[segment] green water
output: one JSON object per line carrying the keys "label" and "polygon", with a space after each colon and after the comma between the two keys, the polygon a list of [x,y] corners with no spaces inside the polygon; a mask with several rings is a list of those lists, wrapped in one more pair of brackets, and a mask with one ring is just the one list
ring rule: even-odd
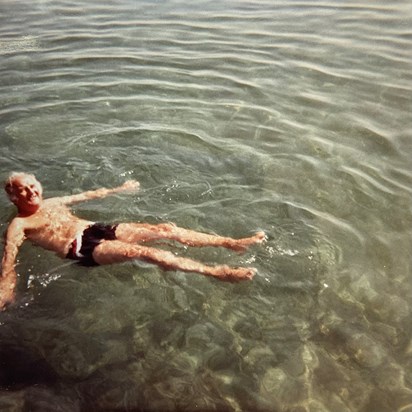
{"label": "green water", "polygon": [[[0,175],[4,178],[13,170],[33,172],[44,185],[46,197],[117,185],[130,178],[140,180],[142,190],[136,195],[121,195],[77,205],[74,213],[95,221],[173,222],[187,228],[241,238],[264,229],[269,241],[241,255],[221,249],[194,249],[170,246],[177,254],[206,262],[257,267],[258,273],[252,282],[232,284],[181,272],[166,272],[148,264],[135,263],[85,269],[25,243],[19,253],[17,305],[0,314],[0,411],[145,411],[412,412],[411,244],[412,214],[412,114],[412,5],[406,0],[388,2],[231,0],[186,2],[175,0],[64,1],[60,0],[0,1]],[[0,224],[2,233],[15,212],[4,195],[0,197]]]}

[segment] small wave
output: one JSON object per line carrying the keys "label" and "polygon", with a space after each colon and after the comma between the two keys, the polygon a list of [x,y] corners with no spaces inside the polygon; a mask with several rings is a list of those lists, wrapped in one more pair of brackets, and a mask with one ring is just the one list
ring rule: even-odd
{"label": "small wave", "polygon": [[4,39],[0,40],[0,54],[11,54],[25,52],[33,52],[41,50],[41,44],[39,40],[35,37],[31,36],[23,36],[16,39],[15,38],[11,39]]}

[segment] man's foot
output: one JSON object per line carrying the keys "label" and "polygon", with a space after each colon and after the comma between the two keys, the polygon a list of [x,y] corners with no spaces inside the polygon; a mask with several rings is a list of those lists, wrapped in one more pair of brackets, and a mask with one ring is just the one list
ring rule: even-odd
{"label": "man's foot", "polygon": [[230,281],[236,282],[234,281],[250,280],[253,278],[257,271],[255,268],[245,268],[241,267],[237,268],[233,268],[226,265],[217,266],[215,272],[213,276],[221,280]]}
{"label": "man's foot", "polygon": [[230,243],[227,247],[228,247],[233,250],[240,252],[244,252],[248,247],[254,244],[256,244],[263,243],[266,239],[266,234],[262,231],[258,231],[254,236],[240,239],[237,239]]}

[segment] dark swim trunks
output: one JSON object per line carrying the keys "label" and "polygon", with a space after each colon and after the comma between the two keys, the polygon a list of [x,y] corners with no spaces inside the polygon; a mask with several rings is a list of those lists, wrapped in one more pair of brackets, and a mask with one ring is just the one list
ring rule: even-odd
{"label": "dark swim trunks", "polygon": [[87,266],[97,266],[98,264],[93,257],[93,252],[96,246],[100,244],[104,240],[116,240],[115,232],[118,225],[106,225],[99,223],[94,223],[83,231],[83,233],[76,238],[72,243],[66,257],[70,259],[77,260],[80,265]]}

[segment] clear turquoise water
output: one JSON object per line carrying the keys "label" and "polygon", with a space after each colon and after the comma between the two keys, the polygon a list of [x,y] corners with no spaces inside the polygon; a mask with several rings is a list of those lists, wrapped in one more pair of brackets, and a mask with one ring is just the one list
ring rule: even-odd
{"label": "clear turquoise water", "polygon": [[[41,0],[35,2],[2,0],[0,7],[0,175],[6,177],[10,170],[33,171],[44,184],[47,197],[103,186],[112,187],[131,177],[142,182],[139,195],[121,195],[76,206],[75,213],[94,220],[172,222],[192,229],[242,237],[262,228],[268,234],[269,242],[242,255],[221,250],[173,248],[179,254],[210,262],[257,266],[259,273],[252,282],[231,285],[192,274],[168,272],[140,263],[90,269],[79,268],[31,245],[24,245],[19,256],[19,286],[16,306],[0,315],[0,409],[7,411],[181,411],[408,412],[412,410],[411,250],[412,8],[410,1],[243,1],[81,1]],[[15,211],[4,195],[0,197],[0,224],[3,232]]]}

